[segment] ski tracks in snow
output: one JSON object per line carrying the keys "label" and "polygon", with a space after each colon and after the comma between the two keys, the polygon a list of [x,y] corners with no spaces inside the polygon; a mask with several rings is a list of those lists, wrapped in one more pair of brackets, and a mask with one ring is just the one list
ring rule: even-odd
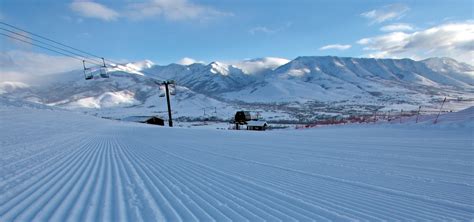
{"label": "ski tracks in snow", "polygon": [[[77,120],[77,125],[84,126],[76,132],[72,129],[67,133],[55,133],[52,128],[47,135],[27,137],[22,140],[2,141],[0,181],[0,221],[330,221],[429,220],[471,220],[474,214],[473,193],[473,165],[468,160],[473,157],[472,141],[463,137],[420,143],[409,139],[388,141],[383,148],[376,140],[354,140],[360,134],[339,138],[333,137],[312,131],[291,135],[295,132],[264,133],[230,132],[202,130],[168,129],[131,124],[109,123],[97,128]],[[5,138],[19,138],[14,132],[10,132]],[[465,152],[446,157],[451,152]]]}

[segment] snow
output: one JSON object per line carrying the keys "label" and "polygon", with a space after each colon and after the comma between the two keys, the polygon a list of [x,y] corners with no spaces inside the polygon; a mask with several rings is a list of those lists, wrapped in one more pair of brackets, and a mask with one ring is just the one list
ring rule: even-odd
{"label": "snow", "polygon": [[209,65],[212,67],[210,71],[211,73],[224,75],[225,76],[229,75],[229,70],[228,65],[220,63],[221,62],[214,62]]}
{"label": "snow", "polygon": [[100,95],[96,97],[88,97],[80,99],[71,103],[66,106],[71,109],[78,108],[101,108],[120,107],[134,105],[140,103],[134,99],[134,93],[127,90],[112,92],[107,92]]}
{"label": "snow", "polygon": [[154,64],[152,61],[148,60],[143,60],[145,61],[133,62],[135,63],[117,64],[110,64],[108,65],[113,67],[108,69],[110,70],[108,71],[124,71],[130,73],[141,75],[145,75],[140,71],[147,69],[150,69]]}
{"label": "snow", "polygon": [[247,126],[262,126],[262,127],[266,125],[268,125],[265,121],[253,120],[252,121],[248,121],[247,124]]}
{"label": "snow", "polygon": [[306,68],[302,68],[304,69],[293,69],[288,72],[289,77],[290,76],[297,77],[304,76],[306,74],[310,73],[310,70]]}
{"label": "snow", "polygon": [[[463,128],[470,127],[474,127],[474,105],[468,108],[457,112],[453,112],[447,113],[440,115],[437,121],[435,120],[438,114],[422,115],[418,116],[418,123],[426,125],[434,125],[436,121],[436,124],[436,126],[441,127],[465,127]],[[403,122],[410,124],[416,123],[416,115],[408,118],[403,119]]]}
{"label": "snow", "polygon": [[435,126],[427,124],[413,125],[363,125],[297,130],[267,131],[263,132],[170,128],[101,119],[31,103],[0,98],[0,221],[246,221],[309,221],[384,220],[397,221],[469,221],[474,219],[473,125],[451,125],[453,121],[472,121],[458,116],[471,116],[472,109],[448,116],[450,122]]}

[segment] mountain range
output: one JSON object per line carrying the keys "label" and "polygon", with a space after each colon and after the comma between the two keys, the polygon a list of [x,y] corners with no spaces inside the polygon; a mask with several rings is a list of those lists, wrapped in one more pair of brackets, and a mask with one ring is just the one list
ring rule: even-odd
{"label": "mountain range", "polygon": [[408,59],[384,59],[325,56],[303,56],[290,60],[275,58],[261,58],[232,63],[212,62],[208,64],[196,63],[188,65],[173,64],[165,65],[156,65],[147,60],[139,62],[115,65],[108,69],[112,78],[104,79],[84,80],[81,70],[51,75],[33,85],[27,83],[7,82],[0,83],[0,93],[4,96],[8,96],[84,112],[106,117],[120,118],[132,115],[164,115],[166,108],[158,82],[170,79],[177,81],[177,94],[172,99],[174,114],[179,117],[198,117],[215,115],[223,119],[230,118],[235,111],[241,109],[260,111],[264,117],[271,119],[310,119],[319,114],[345,114],[357,112],[370,112],[374,110],[414,109],[421,105],[430,108],[438,107],[440,102],[444,97],[448,97],[452,108],[461,108],[469,105],[474,97],[474,67],[448,58],[431,58],[419,61]]}

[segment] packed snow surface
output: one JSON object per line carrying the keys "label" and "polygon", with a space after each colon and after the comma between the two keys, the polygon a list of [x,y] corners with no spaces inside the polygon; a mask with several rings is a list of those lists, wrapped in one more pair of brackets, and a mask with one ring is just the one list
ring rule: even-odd
{"label": "packed snow surface", "polygon": [[32,104],[3,100],[0,109],[0,221],[246,221],[299,221],[394,220],[437,221],[455,220],[468,221],[474,219],[474,157],[472,124],[442,125],[367,125],[296,130],[260,132],[170,128],[106,120]]}

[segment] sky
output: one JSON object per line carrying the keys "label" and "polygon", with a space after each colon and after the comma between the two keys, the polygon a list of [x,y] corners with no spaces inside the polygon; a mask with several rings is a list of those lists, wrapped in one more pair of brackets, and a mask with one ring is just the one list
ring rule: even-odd
{"label": "sky", "polygon": [[[121,61],[138,61],[148,59],[158,64],[223,61],[236,61],[264,57],[275,57],[293,59],[299,56],[314,56],[327,55],[357,57],[397,58],[411,58],[416,60],[432,57],[450,57],[473,65],[474,36],[473,0],[419,0],[415,1],[343,0],[143,0],[0,0],[0,21],[8,23],[97,55]],[[0,36],[0,65],[7,65],[13,61],[17,68],[22,64],[62,63],[54,66],[65,70],[72,64],[77,65],[77,61],[62,62],[61,56]],[[54,68],[48,65],[43,72],[54,72]]]}

